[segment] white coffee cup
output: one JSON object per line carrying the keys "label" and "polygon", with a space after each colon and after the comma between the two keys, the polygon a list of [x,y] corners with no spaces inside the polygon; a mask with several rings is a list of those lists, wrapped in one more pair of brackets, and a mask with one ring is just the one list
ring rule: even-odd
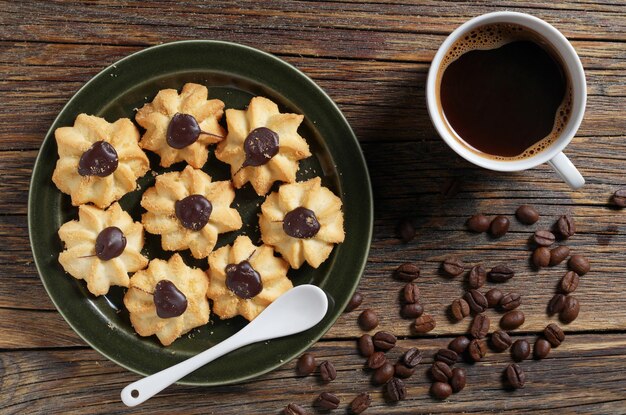
{"label": "white coffee cup", "polygon": [[[571,142],[581,123],[586,105],[586,82],[583,68],[577,53],[564,35],[551,25],[536,17],[522,13],[505,11],[490,13],[476,17],[464,23],[450,34],[440,47],[433,60],[428,75],[426,90],[427,104],[430,117],[439,134],[448,145],[459,155],[472,163],[487,169],[499,171],[519,171],[529,169],[547,162],[568,185],[577,190],[586,182],[580,173],[562,151]],[[481,155],[468,149],[452,132],[454,131],[445,119],[445,116],[439,107],[438,90],[438,74],[444,58],[452,45],[463,36],[478,27],[497,23],[507,23],[520,25],[534,31],[547,41],[559,55],[571,82],[572,104],[570,117],[559,135],[548,148],[530,157],[514,160],[498,160]]]}

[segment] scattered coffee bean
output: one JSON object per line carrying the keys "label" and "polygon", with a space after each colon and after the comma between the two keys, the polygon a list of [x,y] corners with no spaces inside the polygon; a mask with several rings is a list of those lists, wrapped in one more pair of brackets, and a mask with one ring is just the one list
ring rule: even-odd
{"label": "scattered coffee bean", "polygon": [[464,298],[472,312],[476,314],[481,313],[485,311],[488,305],[486,297],[480,292],[477,290],[471,289],[465,293]]}
{"label": "scattered coffee bean", "polygon": [[550,262],[551,252],[547,247],[539,247],[533,252],[532,259],[533,264],[538,268],[549,266]]}
{"label": "scattered coffee bean", "polygon": [[404,263],[397,268],[394,272],[394,277],[399,280],[409,282],[414,280],[420,276],[420,267],[413,263]]}
{"label": "scattered coffee bean", "polygon": [[544,247],[548,247],[554,243],[556,239],[554,234],[552,232],[545,230],[537,230],[533,236],[533,241],[537,246]]}
{"label": "scattered coffee bean", "polygon": [[527,340],[521,339],[514,342],[511,347],[511,355],[514,361],[519,362],[526,359],[530,354],[530,346]]}
{"label": "scattered coffee bean", "polygon": [[361,355],[365,357],[367,357],[371,356],[374,352],[374,346],[372,338],[369,334],[364,334],[359,338],[358,343],[358,347]]}
{"label": "scattered coffee bean", "polygon": [[309,353],[305,353],[299,358],[297,362],[296,369],[298,374],[303,376],[311,374],[315,370],[317,366],[315,359],[313,355]]}
{"label": "scattered coffee bean", "polygon": [[501,215],[497,215],[492,221],[490,225],[490,234],[495,237],[502,237],[508,232],[510,223],[508,218]]}
{"label": "scattered coffee bean", "polygon": [[612,200],[613,204],[621,208],[622,208],[626,207],[626,188],[622,188],[615,191],[612,197]]}
{"label": "scattered coffee bean", "polygon": [[474,338],[479,339],[484,338],[488,334],[490,325],[490,319],[484,314],[479,314],[475,316],[470,328],[470,333]]}
{"label": "scattered coffee bean", "polygon": [[564,323],[568,324],[574,321],[578,317],[580,309],[580,305],[578,301],[575,297],[571,296],[566,296],[563,307],[559,315],[560,320]]}
{"label": "scattered coffee bean", "polygon": [[489,279],[493,282],[505,282],[512,278],[515,275],[513,270],[507,266],[503,265],[497,265],[491,269],[491,270],[488,274]]}
{"label": "scattered coffee bean", "polygon": [[457,258],[447,258],[442,264],[442,269],[445,274],[449,276],[455,277],[460,275],[464,272],[465,268],[465,263]]}
{"label": "scattered coffee bean", "polygon": [[395,346],[397,339],[393,334],[383,331],[378,331],[373,337],[373,342],[375,347],[380,350],[387,351],[391,349]]}
{"label": "scattered coffee bean", "polygon": [[567,239],[575,234],[576,230],[574,219],[568,215],[563,215],[557,220],[556,228],[563,239]]}
{"label": "scattered coffee bean", "polygon": [[361,328],[366,331],[372,330],[378,326],[379,322],[378,316],[373,309],[366,309],[358,316],[358,323]]}
{"label": "scattered coffee bean", "polygon": [[470,342],[469,338],[465,336],[458,336],[449,343],[448,348],[453,351],[457,353],[457,355],[459,355],[463,353],[467,348]]}
{"label": "scattered coffee bean", "polygon": [[515,309],[520,306],[521,302],[521,295],[514,293],[508,293],[504,295],[500,301],[499,306],[502,310],[509,311]]}
{"label": "scattered coffee bean", "polygon": [[452,387],[448,383],[440,382],[434,382],[431,387],[430,391],[431,395],[437,399],[443,400],[447,398],[452,394]]}
{"label": "scattered coffee bean", "polygon": [[320,364],[319,371],[320,369],[320,376],[323,382],[328,382],[332,381],[336,379],[337,374],[336,370],[334,366],[330,361],[326,360]]}
{"label": "scattered coffee bean", "polygon": [[345,312],[350,312],[357,308],[361,305],[363,301],[363,297],[361,293],[357,291],[357,292],[354,293],[344,311]]}
{"label": "scattered coffee bean", "polygon": [[380,367],[381,368],[376,369],[372,377],[372,382],[376,385],[382,385],[389,381],[394,375],[394,365],[388,362],[387,362]]}
{"label": "scattered coffee bean", "polygon": [[320,407],[321,409],[332,410],[337,409],[341,400],[335,395],[331,393],[326,392],[322,392],[315,401],[314,405]]}
{"label": "scattered coffee bean", "polygon": [[590,269],[590,265],[589,260],[585,257],[581,255],[576,254],[571,256],[568,262],[569,268],[574,271],[580,276],[585,275]]}
{"label": "scattered coffee bean", "polygon": [[424,310],[424,308],[421,304],[417,303],[412,303],[414,304],[404,304],[401,308],[401,313],[402,317],[407,318],[415,318],[419,317],[423,314]]}
{"label": "scattered coffee bean", "polygon": [[564,306],[565,298],[566,297],[562,294],[555,294],[550,301],[549,301],[547,310],[549,315],[553,315],[559,313],[560,313]]}
{"label": "scattered coffee bean", "polygon": [[473,339],[470,343],[467,350],[470,357],[475,362],[479,361],[486,356],[487,352],[487,346],[483,339]]}
{"label": "scattered coffee bean", "polygon": [[427,314],[423,314],[423,315],[417,318],[414,323],[414,330],[418,333],[426,333],[432,331],[436,326],[436,321],[431,315]]}
{"label": "scattered coffee bean", "polygon": [[550,252],[550,258],[549,265],[554,266],[559,264],[565,260],[569,255],[570,251],[569,247],[563,245],[553,248]]}
{"label": "scattered coffee bean", "polygon": [[488,306],[489,308],[493,308],[497,306],[501,300],[503,296],[503,295],[502,291],[497,288],[493,288],[486,293],[485,296],[487,300]]}
{"label": "scattered coffee bean", "polygon": [[393,402],[397,402],[406,398],[406,388],[404,382],[400,379],[396,378],[392,378],[386,385],[386,393],[389,400]]}
{"label": "scattered coffee bean", "polygon": [[366,410],[371,404],[371,398],[369,394],[364,392],[357,395],[351,403],[350,406],[351,413],[356,415],[360,414]]}
{"label": "scattered coffee bean", "polygon": [[387,361],[386,355],[382,351],[378,351],[370,355],[368,359],[367,364],[370,369],[377,369],[383,366]]}
{"label": "scattered coffee bean", "polygon": [[472,231],[477,233],[481,233],[486,232],[489,228],[490,224],[490,220],[484,215],[480,214],[476,214],[471,217],[467,220],[467,225],[468,229]]}
{"label": "scattered coffee bean", "polygon": [[543,333],[545,337],[553,347],[557,347],[564,341],[565,335],[562,329],[555,323],[551,323],[544,329]]}
{"label": "scattered coffee bean", "polygon": [[450,366],[452,366],[458,361],[458,357],[457,353],[452,350],[448,349],[439,349],[435,355],[434,356],[434,360],[443,362]]}
{"label": "scattered coffee bean", "polygon": [[508,365],[505,371],[506,380],[511,387],[517,389],[524,387],[525,379],[525,375],[523,371],[519,365],[514,363]]}
{"label": "scattered coffee bean", "polygon": [[395,376],[404,379],[411,377],[415,372],[415,369],[410,368],[405,365],[401,362],[397,362],[394,366],[394,372]]}
{"label": "scattered coffee bean", "polygon": [[551,350],[551,345],[549,341],[543,338],[539,338],[535,341],[534,348],[534,357],[537,359],[543,359],[547,357]]}
{"label": "scattered coffee bean", "polygon": [[402,358],[403,363],[410,368],[414,368],[422,361],[423,357],[423,353],[418,349],[414,347],[406,351]]}
{"label": "scattered coffee bean", "polygon": [[500,327],[505,330],[512,330],[516,329],[522,325],[525,321],[525,317],[523,312],[519,310],[513,310],[508,312],[503,315],[500,321]]}
{"label": "scattered coffee bean", "polygon": [[468,275],[468,283],[471,288],[476,289],[480,288],[485,284],[486,280],[486,272],[485,268],[481,265],[477,265],[472,267]]}
{"label": "scattered coffee bean", "polygon": [[402,298],[405,303],[409,304],[418,303],[420,298],[420,291],[418,287],[415,283],[407,283],[404,288],[402,294]]}
{"label": "scattered coffee bean", "polygon": [[449,382],[452,389],[453,393],[457,393],[463,389],[466,385],[466,378],[467,380],[466,370],[462,368],[455,368],[452,372],[452,376]]}
{"label": "scattered coffee bean", "polygon": [[409,219],[402,219],[398,224],[396,231],[397,235],[401,240],[405,244],[409,242],[414,239],[416,235],[416,231],[411,220]]}
{"label": "scattered coffee bean", "polygon": [[527,205],[521,205],[516,211],[516,216],[518,220],[522,223],[527,225],[531,225],[535,223],[539,220],[539,214],[534,207]]}
{"label": "scattered coffee bean", "polygon": [[294,403],[290,403],[284,408],[283,413],[285,415],[306,415],[306,411],[300,406]]}
{"label": "scattered coffee bean", "polygon": [[512,340],[508,333],[501,330],[497,330],[491,334],[491,343],[494,350],[498,352],[502,352],[508,349],[512,345]]}
{"label": "scattered coffee bean", "polygon": [[452,370],[445,362],[439,361],[435,361],[432,365],[430,371],[432,377],[435,381],[446,382],[452,377]]}
{"label": "scattered coffee bean", "polygon": [[571,293],[577,289],[579,282],[579,276],[576,272],[572,271],[568,271],[562,278],[559,284],[559,289],[566,294]]}
{"label": "scattered coffee bean", "polygon": [[470,314],[470,308],[468,303],[462,298],[453,301],[450,307],[450,311],[452,316],[456,321],[460,321]]}

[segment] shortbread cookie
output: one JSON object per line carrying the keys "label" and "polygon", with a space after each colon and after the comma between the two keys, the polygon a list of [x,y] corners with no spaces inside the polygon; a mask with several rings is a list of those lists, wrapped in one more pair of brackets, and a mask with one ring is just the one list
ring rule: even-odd
{"label": "shortbread cookie", "polygon": [[111,285],[129,287],[129,274],[137,271],[146,267],[148,260],[140,253],[144,243],[143,227],[141,223],[133,221],[129,214],[123,210],[118,203],[114,203],[105,211],[90,205],[79,205],[79,220],[72,220],[62,225],[58,232],[60,239],[64,242],[66,249],[59,254],[59,262],[68,273],[77,279],[86,280],[88,290],[95,295],[103,295],[107,293]]}
{"label": "shortbread cookie", "polygon": [[147,269],[135,273],[130,280],[130,286],[124,297],[124,303],[129,312],[132,325],[138,334],[142,336],[150,336],[155,334],[163,345],[167,346],[183,334],[196,327],[206,324],[209,319],[210,311],[206,293],[208,285],[208,278],[202,270],[187,266],[179,254],[175,254],[167,261],[156,259],[151,260]]}
{"label": "shortbread cookie", "polygon": [[304,261],[308,262],[312,267],[316,268],[328,258],[335,244],[343,242],[344,238],[342,204],[341,199],[332,193],[328,188],[321,186],[321,181],[318,176],[308,181],[282,185],[277,192],[271,193],[261,207],[261,213],[259,221],[263,242],[274,247],[289,263],[292,268],[298,269]]}
{"label": "shortbread cookie", "polygon": [[208,145],[221,141],[225,135],[223,128],[218,124],[223,114],[224,103],[217,99],[208,100],[208,89],[204,86],[192,83],[188,83],[183,86],[180,95],[175,89],[166,89],[159,91],[153,101],[144,105],[136,114],[135,121],[146,130],[140,142],[142,148],[155,152],[160,156],[160,165],[166,167],[180,161],[185,161],[190,165],[196,168],[200,168],[206,163],[208,156]]}
{"label": "shortbread cookie", "polygon": [[299,160],[311,156],[308,145],[304,139],[296,132],[303,119],[303,115],[293,114],[281,114],[276,104],[265,97],[255,97],[250,102],[247,110],[226,109],[226,118],[228,129],[228,137],[217,145],[216,157],[220,160],[231,165],[231,173],[235,187],[240,189],[245,183],[250,182],[258,195],[265,195],[275,181],[279,181],[291,183],[296,181],[296,173],[299,167]]}
{"label": "shortbread cookie", "polygon": [[231,181],[211,182],[211,177],[200,170],[188,166],[181,172],[171,172],[157,176],[155,186],[147,189],[142,198],[141,204],[147,211],[141,219],[147,232],[161,235],[162,249],[169,250],[181,250],[190,249],[194,258],[206,258],[216,244],[218,234],[240,229],[243,222],[237,210],[230,208],[235,196]]}
{"label": "shortbread cookie", "polygon": [[72,204],[76,206],[90,202],[101,208],[106,207],[137,187],[137,178],[142,177],[149,169],[148,158],[138,145],[139,131],[129,119],[123,118],[111,124],[101,118],[80,113],[72,127],[60,127],[55,132],[59,157],[52,179],[56,186],[63,192],[71,196]]}
{"label": "shortbread cookie", "polygon": [[209,254],[209,287],[206,295],[213,301],[213,312],[223,319],[230,318],[239,315],[251,321],[279,296],[293,287],[291,282],[286,275],[289,268],[288,264],[280,258],[274,256],[274,251],[269,245],[255,246],[247,236],[238,236],[232,246],[225,246]]}

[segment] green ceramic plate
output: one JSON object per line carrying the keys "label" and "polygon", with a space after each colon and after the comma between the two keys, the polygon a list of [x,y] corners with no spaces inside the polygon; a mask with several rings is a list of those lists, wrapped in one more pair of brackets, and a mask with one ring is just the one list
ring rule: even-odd
{"label": "green ceramic plate", "polygon": [[[40,277],[51,299],[69,324],[87,343],[111,360],[135,372],[148,375],[177,363],[229,337],[247,323],[241,317],[223,321],[213,315],[208,325],[195,329],[166,348],[161,346],[155,337],[143,338],[134,333],[122,301],[124,290],[116,286],[105,296],[95,297],[86,290],[85,284],[66,274],[56,259],[63,246],[57,235],[58,228],[66,221],[77,218],[77,209],[71,205],[69,197],[60,193],[51,180],[57,157],[54,129],[71,124],[79,113],[95,114],[111,121],[121,117],[133,118],[135,110],[153,99],[158,90],[165,88],[179,89],[188,81],[208,86],[210,98],[222,99],[228,108],[244,108],[252,96],[263,95],[277,102],[282,112],[304,113],[305,120],[299,131],[307,140],[314,156],[301,162],[298,180],[320,175],[324,184],[341,196],[344,206],[346,238],[344,243],[337,246],[328,260],[316,270],[306,265],[299,270],[290,270],[289,275],[295,285],[313,283],[324,289],[330,298],[328,315],[317,326],[301,334],[245,347],[211,363],[181,380],[181,384],[214,385],[240,382],[267,372],[296,357],[318,340],[332,325],[345,307],[357,285],[366,262],[372,233],[373,207],[371,189],[365,161],[355,136],[346,120],[331,99],[310,79],[292,66],[271,55],[242,45],[212,41],[184,41],[148,48],[121,60],[103,71],[86,84],[65,106],[46,135],[33,170],[29,197],[28,218],[31,246]],[[242,232],[258,242],[257,215],[263,200],[247,185],[237,192],[234,206],[239,210],[245,225],[241,231],[220,235],[218,247],[232,242]],[[120,203],[137,221],[143,210],[139,205],[142,191],[154,183],[154,176],[148,174],[140,180],[140,188],[122,198]],[[229,169],[211,153],[204,170],[217,180],[230,179]],[[145,255],[168,259],[171,253],[161,250],[159,236],[146,234]],[[157,172],[184,169],[183,162],[166,169],[158,167],[158,158],[150,154],[151,167]],[[206,261],[194,260],[187,251],[182,254],[188,264],[207,269]]]}

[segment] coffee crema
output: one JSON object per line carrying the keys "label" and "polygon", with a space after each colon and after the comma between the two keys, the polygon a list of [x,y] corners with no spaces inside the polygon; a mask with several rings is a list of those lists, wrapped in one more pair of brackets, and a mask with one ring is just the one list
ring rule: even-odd
{"label": "coffee crema", "polygon": [[559,55],[540,35],[521,25],[497,23],[480,27],[469,32],[451,46],[443,60],[437,76],[437,96],[439,100],[439,108],[451,131],[463,145],[481,156],[504,161],[518,160],[533,156],[549,147],[560,135],[570,116],[572,99],[571,82]]}

